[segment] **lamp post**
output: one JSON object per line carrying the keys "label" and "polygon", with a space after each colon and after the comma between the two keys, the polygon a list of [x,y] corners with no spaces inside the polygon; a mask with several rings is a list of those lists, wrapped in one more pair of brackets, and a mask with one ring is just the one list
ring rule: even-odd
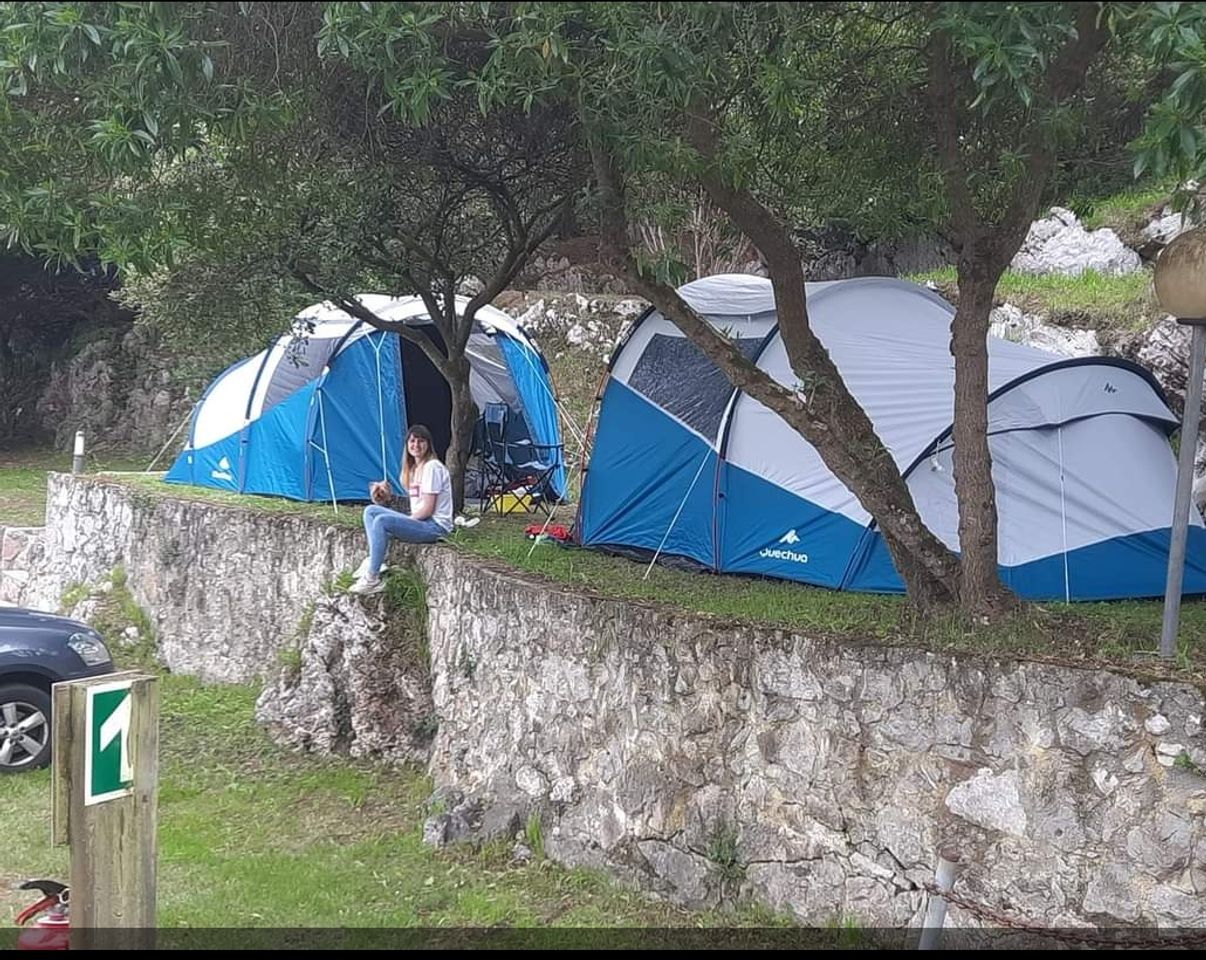
{"label": "lamp post", "polygon": [[1161,657],[1172,659],[1176,650],[1195,456],[1199,427],[1204,370],[1206,366],[1206,229],[1196,228],[1178,236],[1164,248],[1155,266],[1154,285],[1160,305],[1181,324],[1190,326],[1192,330],[1189,369],[1182,424],[1160,648]]}

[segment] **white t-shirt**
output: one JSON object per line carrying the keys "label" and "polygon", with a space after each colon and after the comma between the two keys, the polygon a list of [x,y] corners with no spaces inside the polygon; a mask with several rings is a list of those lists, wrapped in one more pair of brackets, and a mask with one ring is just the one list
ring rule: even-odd
{"label": "white t-shirt", "polygon": [[411,486],[408,492],[412,508],[421,495],[435,494],[436,498],[435,508],[430,518],[448,532],[453,528],[453,503],[450,474],[443,463],[435,459],[428,459],[412,476]]}

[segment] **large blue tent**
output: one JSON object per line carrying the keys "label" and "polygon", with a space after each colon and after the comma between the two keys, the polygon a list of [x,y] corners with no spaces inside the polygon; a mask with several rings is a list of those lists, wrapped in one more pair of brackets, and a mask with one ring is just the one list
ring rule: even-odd
{"label": "large blue tent", "polygon": [[[291,332],[282,334],[265,351],[234,364],[213,380],[194,411],[187,443],[164,479],[243,493],[270,494],[306,501],[365,500],[370,482],[387,478],[400,490],[400,463],[407,426],[421,422],[431,430],[437,451],[442,457],[450,440],[450,389],[420,346],[397,334],[376,329],[329,304],[318,304],[298,314]],[[470,390],[480,410],[487,404],[507,404],[508,442],[540,444],[543,449],[562,450],[558,414],[547,363],[535,346],[507,315],[488,305],[478,311],[466,351],[471,367]],[[383,319],[405,323],[443,348],[442,341],[420,298],[361,295],[358,300]],[[565,496],[565,467],[559,462],[551,483],[557,496]],[[459,311],[469,302],[458,297]]]}
{"label": "large blue tent", "polygon": [[[613,356],[602,398],[577,524],[583,545],[680,560],[714,571],[761,575],[856,591],[899,592],[904,588],[876,524],[855,497],[826,467],[815,450],[777,415],[740,391],[666,318],[652,309],[641,318]],[[1164,591],[1176,467],[1168,436],[1179,426],[1154,378],[1135,363],[1100,357],[1067,360],[1027,346],[989,338],[989,431],[999,519],[999,564],[1004,583],[1025,598],[1071,600],[1158,596]],[[954,367],[949,344],[953,308],[927,288],[887,277],[808,284],[810,323],[903,474],[923,521],[953,551],[959,548],[952,445]],[[778,327],[770,281],[731,274],[697,280],[679,289],[683,298],[773,379],[808,394],[792,370]],[[1184,587],[1186,593],[1206,593],[1206,531],[1195,509],[1190,530]]]}

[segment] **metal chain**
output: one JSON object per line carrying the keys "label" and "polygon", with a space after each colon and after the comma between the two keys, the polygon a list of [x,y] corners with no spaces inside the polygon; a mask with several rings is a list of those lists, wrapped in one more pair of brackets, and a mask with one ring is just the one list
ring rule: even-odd
{"label": "metal chain", "polygon": [[1206,946],[1206,930],[1173,937],[1132,937],[1103,936],[1099,934],[1040,926],[974,902],[951,891],[941,892],[933,883],[927,882],[922,885],[929,895],[940,897],[978,918],[988,920],[999,926],[1030,933],[1041,934],[1047,937],[1068,942],[1111,947],[1183,947]]}

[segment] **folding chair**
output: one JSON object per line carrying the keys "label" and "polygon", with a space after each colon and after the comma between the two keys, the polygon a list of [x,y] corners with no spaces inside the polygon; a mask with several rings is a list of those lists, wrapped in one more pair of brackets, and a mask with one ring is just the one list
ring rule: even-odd
{"label": "folding chair", "polygon": [[548,502],[553,499],[552,482],[559,460],[560,445],[541,445],[528,440],[508,442],[507,435],[511,411],[506,403],[487,403],[480,421],[481,451],[481,513],[494,510],[502,514],[517,512],[532,513],[538,509],[549,510]]}
{"label": "folding chair", "polygon": [[506,403],[487,403],[479,420],[477,432],[480,444],[480,509],[483,514],[498,503],[501,496],[506,493],[508,488],[506,431],[508,410]]}

